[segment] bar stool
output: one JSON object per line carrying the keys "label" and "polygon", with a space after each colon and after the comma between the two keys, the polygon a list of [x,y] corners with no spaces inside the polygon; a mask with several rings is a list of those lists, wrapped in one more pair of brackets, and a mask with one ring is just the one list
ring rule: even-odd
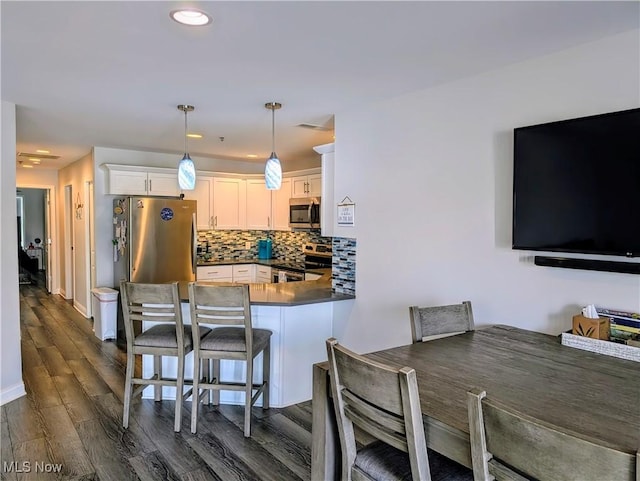
{"label": "bar stool", "polygon": [[[194,339],[194,370],[191,433],[196,433],[198,412],[200,402],[212,389],[213,393],[213,404],[218,404],[220,390],[245,391],[244,436],[250,437],[251,408],[262,394],[263,409],[269,409],[270,343],[272,331],[252,327],[248,285],[206,285],[195,283],[189,283],[189,293],[192,325],[200,327],[202,323],[225,326],[213,328],[203,339]],[[221,382],[220,377],[220,360],[238,360],[246,362],[246,376],[244,382]],[[262,352],[263,375],[261,383],[253,383],[253,360]],[[202,362],[207,363],[213,360],[213,369],[211,379],[201,379],[200,371]]]}
{"label": "bar stool", "polygon": [[[191,352],[193,344],[191,326],[184,326],[182,316],[177,282],[166,284],[147,284],[121,281],[122,306],[127,345],[127,364],[125,382],[123,421],[123,427],[127,429],[129,422],[131,400],[149,385],[154,385],[154,400],[162,401],[162,386],[174,386],[176,390],[174,431],[179,433],[181,426],[182,400],[191,394],[191,390],[184,395],[184,367],[185,355]],[[154,361],[154,374],[151,378],[135,377],[134,373],[135,355],[153,355]],[[175,356],[178,364],[176,379],[164,378],[162,374],[162,356]],[[141,328],[134,328],[134,322],[150,321],[158,324],[141,332]],[[205,327],[198,327],[197,339],[211,331]],[[140,385],[137,389],[133,390],[133,385]]]}

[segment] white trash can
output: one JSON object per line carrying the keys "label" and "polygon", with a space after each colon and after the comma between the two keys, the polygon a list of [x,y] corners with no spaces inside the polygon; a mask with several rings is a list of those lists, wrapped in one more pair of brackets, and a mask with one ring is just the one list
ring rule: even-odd
{"label": "white trash can", "polygon": [[119,291],[106,287],[99,287],[91,290],[92,296],[92,306],[94,322],[94,334],[102,341],[109,339],[116,339],[117,309]]}

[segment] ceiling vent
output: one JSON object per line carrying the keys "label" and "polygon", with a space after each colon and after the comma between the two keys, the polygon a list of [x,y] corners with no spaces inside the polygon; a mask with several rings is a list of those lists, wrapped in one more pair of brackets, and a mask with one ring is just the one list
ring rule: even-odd
{"label": "ceiling vent", "polygon": [[298,124],[297,127],[299,127],[307,129],[323,131],[329,131],[333,130],[333,128],[321,125],[306,123],[301,123],[303,124]]}
{"label": "ceiling vent", "polygon": [[34,153],[18,152],[18,157],[33,158],[46,159],[53,160],[58,159],[61,157],[57,155],[55,155],[38,153]]}

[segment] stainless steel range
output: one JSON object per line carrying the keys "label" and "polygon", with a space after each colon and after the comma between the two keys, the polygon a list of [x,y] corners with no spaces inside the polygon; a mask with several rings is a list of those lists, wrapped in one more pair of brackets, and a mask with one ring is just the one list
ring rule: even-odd
{"label": "stainless steel range", "polygon": [[332,246],[323,244],[312,243],[308,243],[303,246],[303,251],[305,255],[305,270],[327,268],[331,268],[332,262]]}
{"label": "stainless steel range", "polygon": [[309,271],[331,268],[332,262],[332,249],[331,245],[318,244],[314,243],[309,243],[304,245],[302,249],[304,254],[304,268],[298,265],[287,265],[287,263],[276,264],[273,270],[273,283],[284,282],[292,282],[306,280],[309,276]]}

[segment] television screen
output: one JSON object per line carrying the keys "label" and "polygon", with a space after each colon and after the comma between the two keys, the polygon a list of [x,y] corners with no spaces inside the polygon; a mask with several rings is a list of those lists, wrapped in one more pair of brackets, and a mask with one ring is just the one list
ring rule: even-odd
{"label": "television screen", "polygon": [[640,108],[623,111],[531,126],[514,129],[513,236],[513,249],[599,254],[633,257],[640,256]]}

